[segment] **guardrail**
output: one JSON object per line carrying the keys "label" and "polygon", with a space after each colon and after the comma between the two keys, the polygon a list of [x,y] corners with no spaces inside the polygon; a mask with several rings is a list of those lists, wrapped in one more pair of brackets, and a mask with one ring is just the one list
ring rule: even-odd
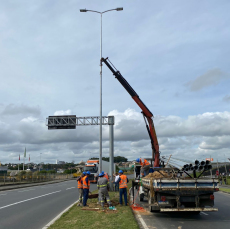
{"label": "guardrail", "polygon": [[4,185],[19,184],[23,184],[34,183],[50,181],[59,180],[63,180],[70,179],[73,177],[72,174],[21,174],[20,176],[20,174],[12,176],[4,174],[6,175],[0,175],[0,186]]}

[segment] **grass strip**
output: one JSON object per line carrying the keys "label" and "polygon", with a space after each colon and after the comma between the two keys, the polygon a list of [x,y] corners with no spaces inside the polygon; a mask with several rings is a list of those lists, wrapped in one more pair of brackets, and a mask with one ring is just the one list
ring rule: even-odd
{"label": "grass strip", "polygon": [[[83,208],[75,205],[68,211],[61,216],[54,224],[49,227],[49,229],[70,229],[81,228],[85,229],[91,228],[102,229],[106,228],[107,229],[140,229],[136,221],[131,208],[128,206],[119,206],[119,192],[109,192],[110,198],[113,204],[116,205],[116,211],[108,209],[108,206],[104,212],[102,207],[97,204],[98,199],[88,199],[87,203],[89,206],[89,208],[100,208],[100,211],[94,211],[80,210]],[[132,182],[130,180],[127,186],[131,187]],[[93,193],[99,193],[96,189]]]}
{"label": "grass strip", "polygon": [[226,188],[221,188],[218,190],[230,193],[230,189]]}

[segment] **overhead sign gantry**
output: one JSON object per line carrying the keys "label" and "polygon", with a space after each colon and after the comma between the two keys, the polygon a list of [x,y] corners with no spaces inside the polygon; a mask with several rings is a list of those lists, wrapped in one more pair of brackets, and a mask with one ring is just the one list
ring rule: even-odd
{"label": "overhead sign gantry", "polygon": [[[80,117],[76,117],[76,115],[62,115],[58,116],[49,116],[46,120],[46,127],[47,125],[49,130],[62,129],[76,129],[76,126],[98,125],[100,125],[100,117],[98,116]],[[109,125],[109,129],[110,149],[110,176],[111,174],[110,181],[110,185],[112,191],[112,181],[114,172],[113,168],[114,160],[114,135],[113,131],[114,121],[114,116],[102,116],[102,125]],[[99,172],[103,171],[102,170],[102,158],[99,158]]]}

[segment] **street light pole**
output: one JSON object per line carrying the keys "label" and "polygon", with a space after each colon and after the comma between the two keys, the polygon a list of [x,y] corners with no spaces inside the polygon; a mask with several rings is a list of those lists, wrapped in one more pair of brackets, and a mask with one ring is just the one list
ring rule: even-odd
{"label": "street light pole", "polygon": [[123,7],[119,7],[119,8],[107,10],[102,12],[91,10],[84,9],[80,9],[80,12],[93,12],[101,14],[101,28],[100,45],[100,122],[99,139],[99,172],[100,174],[102,171],[102,60],[101,62],[102,54],[102,14],[107,12],[116,10],[117,11],[122,11],[123,9]]}
{"label": "street light pole", "polygon": [[99,139],[99,153],[100,151],[99,156],[99,173],[103,172],[102,171],[102,60],[101,62],[102,54],[102,12],[101,15],[101,37],[100,41],[101,39],[100,50],[100,122]]}

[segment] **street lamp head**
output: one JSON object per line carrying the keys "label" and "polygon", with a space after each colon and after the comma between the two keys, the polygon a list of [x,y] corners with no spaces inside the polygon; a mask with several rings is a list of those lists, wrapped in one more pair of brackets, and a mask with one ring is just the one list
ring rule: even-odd
{"label": "street lamp head", "polygon": [[87,12],[87,10],[85,9],[80,9],[80,12]]}
{"label": "street lamp head", "polygon": [[120,7],[115,9],[118,11],[122,11],[123,9],[123,7]]}

